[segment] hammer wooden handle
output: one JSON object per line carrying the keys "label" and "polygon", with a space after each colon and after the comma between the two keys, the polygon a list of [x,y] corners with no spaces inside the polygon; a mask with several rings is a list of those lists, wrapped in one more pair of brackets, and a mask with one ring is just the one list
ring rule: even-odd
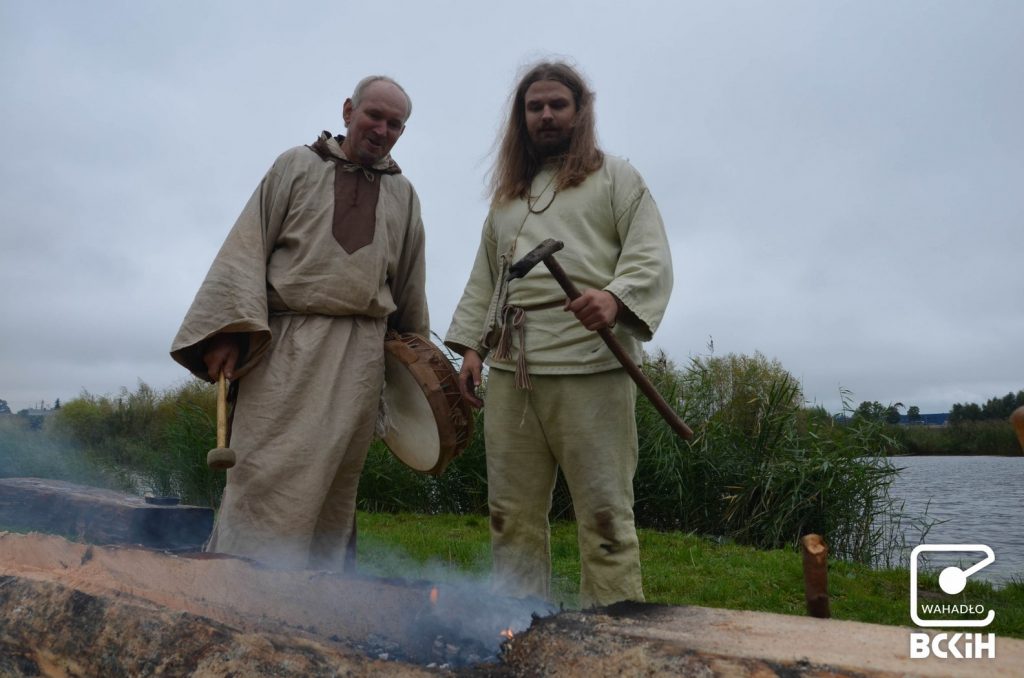
{"label": "hammer wooden handle", "polygon": [[[628,373],[639,388],[674,431],[685,440],[692,440],[693,432],[668,404],[647,377],[628,355],[621,343],[608,327],[596,330],[608,347]],[[565,292],[571,301],[582,295],[553,256],[543,257],[542,261]]]}

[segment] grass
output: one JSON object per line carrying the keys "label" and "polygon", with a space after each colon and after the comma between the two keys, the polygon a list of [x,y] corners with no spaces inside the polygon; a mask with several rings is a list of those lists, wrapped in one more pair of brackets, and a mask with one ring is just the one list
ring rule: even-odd
{"label": "grass", "polygon": [[[762,550],[682,533],[640,529],[639,533],[644,587],[648,602],[675,605],[689,605],[801,615],[806,615],[801,555],[789,549]],[[487,519],[480,516],[359,513],[359,570],[380,576],[433,579],[439,581],[466,577],[483,580],[487,577],[490,565]],[[844,561],[830,562],[829,583],[832,618],[898,626],[912,626],[909,616],[909,575],[906,569],[877,569]],[[1024,582],[1019,580],[1000,588],[972,580],[962,598],[996,611],[996,619],[988,629],[1000,636],[1024,638]],[[579,564],[575,523],[557,522],[552,525],[552,597],[567,609],[577,607]],[[935,576],[925,576],[921,588],[923,597],[940,592]]]}

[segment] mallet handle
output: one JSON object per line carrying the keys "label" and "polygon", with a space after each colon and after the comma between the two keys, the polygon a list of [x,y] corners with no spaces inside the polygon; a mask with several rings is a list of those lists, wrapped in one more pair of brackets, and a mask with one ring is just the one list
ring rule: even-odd
{"label": "mallet handle", "polygon": [[[615,335],[607,328],[600,328],[597,332],[643,393],[674,431],[685,440],[692,440],[693,432],[668,404],[647,377],[629,356]],[[578,298],[581,294],[552,254],[542,260],[545,265],[562,288],[570,300]]]}
{"label": "mallet handle", "polygon": [[217,388],[217,448],[223,448],[227,447],[227,387],[225,375],[221,372],[218,379]]}

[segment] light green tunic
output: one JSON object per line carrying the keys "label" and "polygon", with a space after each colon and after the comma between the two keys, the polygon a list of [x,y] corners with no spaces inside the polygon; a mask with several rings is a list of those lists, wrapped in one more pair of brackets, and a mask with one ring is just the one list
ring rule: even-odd
{"label": "light green tunic", "polygon": [[[500,284],[508,267],[548,237],[565,242],[565,248],[554,256],[578,289],[605,289],[620,299],[627,309],[614,330],[631,357],[639,363],[642,357],[640,342],[649,340],[661,321],[673,285],[669,243],[659,211],[640,174],[626,161],[606,154],[603,166],[580,185],[553,195],[553,169],[545,169],[533,180],[531,205],[538,214],[530,211],[526,200],[507,202],[491,209],[484,224],[481,241],[470,277],[444,342],[461,354],[469,347],[484,356],[492,367],[513,371],[520,348],[514,336],[511,360],[494,359],[495,333],[487,336],[496,324],[502,302],[523,307],[546,305],[566,298],[563,291],[544,265],[537,265],[526,277],[508,283],[507,298],[501,299]],[[580,374],[607,371],[621,366],[596,333],[586,330],[572,314],[557,307],[528,311],[525,331],[526,357],[530,374]]]}

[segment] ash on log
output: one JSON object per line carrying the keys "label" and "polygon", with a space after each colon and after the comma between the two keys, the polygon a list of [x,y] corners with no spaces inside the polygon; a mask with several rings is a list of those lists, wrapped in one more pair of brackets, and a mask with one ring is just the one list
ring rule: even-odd
{"label": "ash on log", "polygon": [[[537,607],[521,607],[524,602],[487,594],[486,587],[470,582],[462,585],[342,575],[321,571],[288,571],[271,569],[247,560],[216,554],[170,554],[143,548],[94,546],[71,542],[55,535],[0,533],[0,602],[4,597],[4,576],[73,587],[79,595],[109,601],[125,601],[141,609],[157,608],[202,618],[242,633],[298,634],[381,659],[383,655],[408,663],[460,666],[476,661],[497,660],[503,629],[526,630]],[[4,624],[0,622],[0,653],[4,653]],[[0,608],[0,621],[6,612]]]}
{"label": "ash on log", "polygon": [[6,623],[0,629],[0,675],[7,677],[132,676],[202,676],[207,678],[237,676],[288,678],[336,678],[340,675],[363,678],[385,675],[407,678],[428,678],[436,674],[422,667],[385,662],[294,630],[283,633],[240,629],[203,617],[151,605],[129,597],[91,595],[62,584],[0,575],[0,616]]}
{"label": "ash on log", "polygon": [[200,551],[210,533],[213,522],[213,509],[182,505],[160,498],[151,503],[144,498],[119,492],[56,480],[33,478],[0,478],[0,525],[8,528],[64,535],[96,545],[136,544],[151,548],[181,551]]}

